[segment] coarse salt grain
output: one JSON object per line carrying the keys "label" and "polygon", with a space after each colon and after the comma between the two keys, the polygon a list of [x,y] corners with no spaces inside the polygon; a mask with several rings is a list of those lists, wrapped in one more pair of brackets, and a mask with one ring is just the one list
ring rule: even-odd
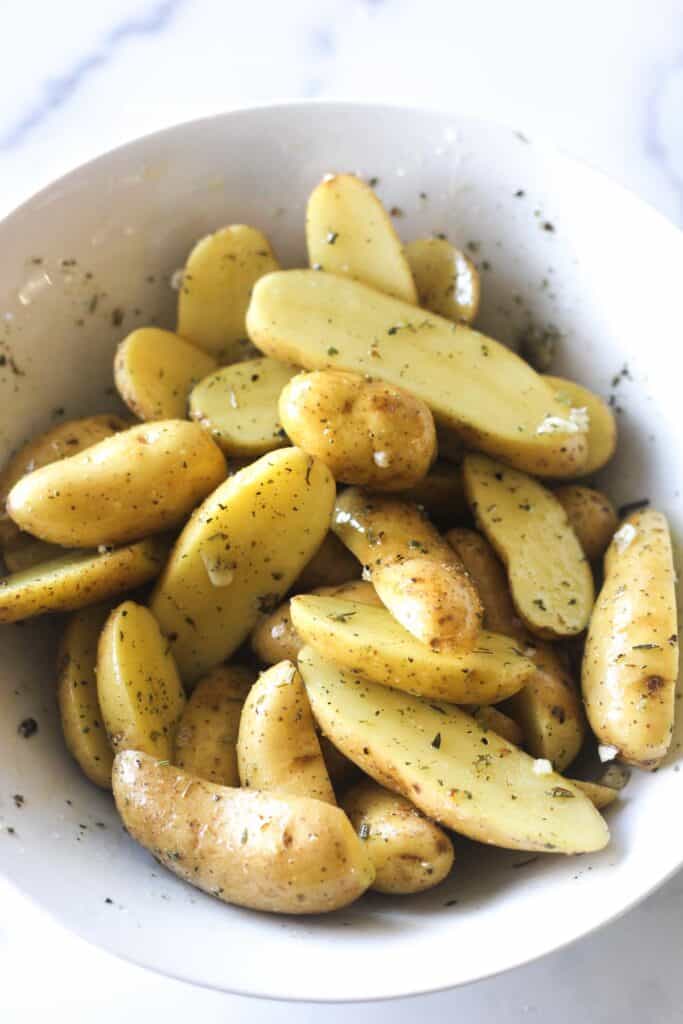
{"label": "coarse salt grain", "polygon": [[533,772],[538,775],[547,775],[552,774],[553,770],[552,764],[549,759],[539,758],[534,760],[533,767]]}
{"label": "coarse salt grain", "polygon": [[389,454],[385,451],[375,451],[373,454],[373,460],[375,464],[380,468],[388,468],[390,464],[390,459]]}
{"label": "coarse salt grain", "polygon": [[601,762],[605,763],[614,760],[619,753],[619,749],[615,746],[611,745],[601,744],[598,747],[598,755]]}

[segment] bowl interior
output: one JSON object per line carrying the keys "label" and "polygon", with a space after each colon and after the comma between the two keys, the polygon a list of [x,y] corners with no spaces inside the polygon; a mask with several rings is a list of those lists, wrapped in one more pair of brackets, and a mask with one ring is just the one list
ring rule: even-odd
{"label": "bowl interior", "polygon": [[[617,503],[649,498],[670,516],[676,538],[682,536],[682,460],[675,436],[680,401],[673,362],[682,244],[679,233],[643,204],[596,174],[537,146],[512,130],[451,115],[348,105],[301,105],[241,112],[192,123],[140,140],[81,168],[34,198],[0,225],[0,440],[2,456],[34,432],[65,417],[117,408],[110,371],[114,346],[133,327],[152,323],[173,326],[175,297],[168,280],[197,238],[227,222],[253,223],[267,232],[284,267],[304,264],[304,209],[310,189],[325,171],[348,170],[379,179],[378,192],[389,207],[397,207],[396,227],[406,240],[443,231],[479,261],[484,292],[479,328],[512,345],[530,325],[558,333],[559,350],[552,372],[577,378],[618,405],[622,443],[602,482]],[[678,762],[683,725],[678,724],[671,758],[654,776],[635,775],[618,805],[607,812],[613,840],[605,852],[580,858],[530,857],[458,841],[456,867],[450,879],[425,896],[396,899],[370,895],[347,910],[322,919],[278,918],[228,907],[174,879],[124,834],[108,797],[83,779],[63,748],[54,697],[54,646],[59,624],[47,621],[3,627],[0,633],[0,871],[73,931],[123,957],[188,980],[246,994],[307,999],[368,999],[416,993],[467,982],[527,961],[591,930],[635,902],[683,862],[683,841],[675,814],[683,783]],[[24,740],[16,727],[28,715],[36,718],[40,731]]]}

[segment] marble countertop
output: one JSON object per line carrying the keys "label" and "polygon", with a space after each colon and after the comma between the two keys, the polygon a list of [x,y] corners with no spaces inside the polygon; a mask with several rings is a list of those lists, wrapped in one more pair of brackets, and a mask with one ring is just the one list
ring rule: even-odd
{"label": "marble countertop", "polygon": [[[212,0],[63,0],[58,4],[7,4],[3,21],[3,58],[0,68],[0,214],[70,167],[130,138],[174,122],[243,105],[286,99],[329,97],[436,106],[503,120],[549,140],[629,186],[679,225],[683,223],[683,4],[679,1],[610,0],[550,4],[545,0],[419,0],[255,0],[242,4]],[[633,912],[577,945],[513,973],[454,992],[352,1010],[356,1021],[433,1021],[468,1016],[480,1024],[544,1020],[668,1024],[683,1020],[683,979],[678,954],[683,916],[683,874]],[[47,1010],[56,1020],[118,1022],[155,1011],[171,1024],[194,1012],[205,1021],[342,1021],[350,1009],[265,1003],[196,990],[116,961],[64,932],[0,882],[0,1016],[4,1022],[43,1020]]]}

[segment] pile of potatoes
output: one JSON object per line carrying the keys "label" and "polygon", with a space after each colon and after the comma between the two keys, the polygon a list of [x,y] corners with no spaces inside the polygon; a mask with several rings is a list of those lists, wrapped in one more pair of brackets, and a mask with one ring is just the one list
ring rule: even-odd
{"label": "pile of potatoes", "polygon": [[[479,301],[479,276],[471,261],[444,238],[416,240],[403,248],[376,194],[353,175],[327,175],[310,196],[306,224],[310,269],[282,270],[262,232],[239,224],[202,239],[190,253],[179,290],[177,332],[143,327],[122,340],[114,358],[115,387],[136,421],[103,414],[57,425],[15,453],[0,478],[0,545],[9,574],[0,580],[0,623],[68,611],[58,659],[58,698],[66,746],[89,779],[112,792],[127,831],[178,876],[227,902],[274,912],[317,913],[345,906],[369,888],[392,894],[417,893],[443,881],[454,863],[453,833],[505,848],[569,854],[600,850],[610,837],[600,810],[614,800],[624,775],[610,769],[610,786],[565,775],[593,731],[603,759],[652,770],[670,746],[678,656],[672,548],[664,515],[645,507],[620,522],[608,498],[584,482],[609,461],[616,447],[615,419],[603,400],[575,382],[541,375],[511,351],[471,327]],[[573,672],[583,647],[580,688]]]}

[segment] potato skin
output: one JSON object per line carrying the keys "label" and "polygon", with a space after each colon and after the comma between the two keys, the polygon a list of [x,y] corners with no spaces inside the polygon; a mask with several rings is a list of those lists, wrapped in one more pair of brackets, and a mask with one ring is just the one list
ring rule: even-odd
{"label": "potato skin", "polygon": [[485,705],[472,710],[473,717],[484,730],[491,730],[515,746],[521,747],[524,739],[521,727],[516,721],[492,705]]}
{"label": "potato skin", "polygon": [[422,814],[406,799],[366,779],[346,791],[341,806],[364,843],[376,873],[372,888],[376,891],[393,895],[406,895],[425,891],[439,884],[450,872],[454,859],[453,844],[445,832]]}
{"label": "potato skin", "polygon": [[374,870],[363,845],[341,809],[309,798],[281,797],[265,793],[229,788],[210,783],[138,751],[123,751],[115,759],[112,778],[115,802],[128,833],[176,875],[223,901],[258,910],[291,914],[325,913],[347,905],[358,898],[374,880]]}
{"label": "potato skin", "polygon": [[72,547],[92,547],[121,544],[169,529],[181,523],[198,503],[226,477],[227,469],[222,453],[199,425],[179,420],[167,420],[135,426],[106,439],[78,454],[43,467],[22,478],[11,490],[7,504],[9,514],[19,526],[43,540]]}
{"label": "potato skin", "polygon": [[466,323],[473,322],[478,312],[480,296],[480,286],[479,273],[470,259],[447,240],[435,237],[415,240],[406,246],[405,251],[418,292],[419,305],[447,318]]}
{"label": "potato skin", "polygon": [[481,600],[484,611],[484,621],[488,630],[514,637],[523,642],[528,641],[528,634],[514,607],[510,594],[508,582],[504,569],[488,541],[473,529],[455,528],[446,533],[445,538],[457,553],[474,583]]}
{"label": "potato skin", "polygon": [[554,490],[555,496],[565,510],[569,521],[589,561],[595,562],[603,556],[618,525],[618,519],[612,503],[604,493],[589,487],[577,485],[565,485]]}
{"label": "potato skin", "polygon": [[186,418],[188,397],[194,384],[210,374],[217,364],[212,357],[170,331],[154,327],[145,327],[133,331],[118,346],[114,361],[114,380],[121,398],[138,418],[145,421]]}
{"label": "potato skin", "polygon": [[617,747],[621,761],[651,770],[659,765],[669,749],[673,725],[675,690],[678,673],[678,648],[675,579],[671,543],[667,521],[661,513],[649,509],[629,515],[614,536],[605,556],[605,579],[590,622],[582,667],[582,688],[588,719],[599,742]]}
{"label": "potato skin", "polygon": [[601,397],[574,381],[548,375],[543,375],[544,381],[550,385],[557,399],[564,403],[567,408],[574,407],[587,409],[589,417],[589,426],[587,436],[587,452],[583,465],[572,475],[585,477],[589,476],[601,469],[611,458],[617,447],[617,425],[615,416],[609,406]]}
{"label": "potato skin", "polygon": [[436,454],[436,434],[432,415],[426,404],[400,388],[346,371],[321,370],[297,375],[282,389],[279,402],[280,419],[291,440],[304,450],[324,461],[337,481],[366,487],[378,491],[400,491],[414,486],[425,476]]}

